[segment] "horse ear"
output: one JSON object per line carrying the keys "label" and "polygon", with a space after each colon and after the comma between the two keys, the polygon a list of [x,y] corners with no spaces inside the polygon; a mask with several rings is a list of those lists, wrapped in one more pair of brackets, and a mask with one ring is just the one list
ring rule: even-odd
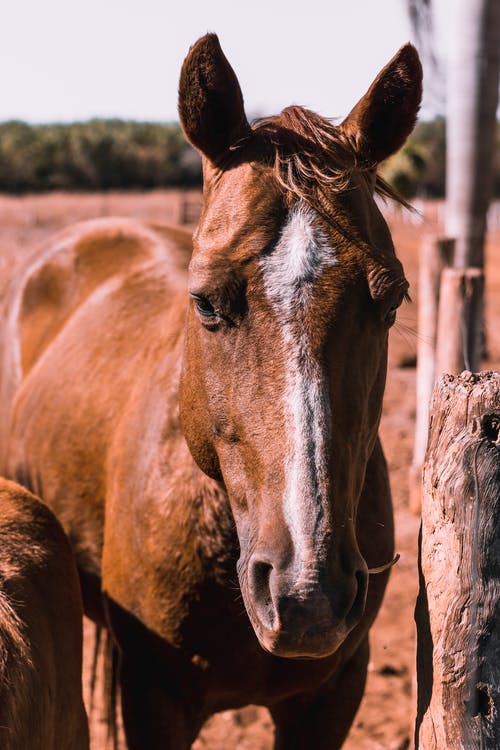
{"label": "horse ear", "polygon": [[417,51],[411,44],[405,44],[379,74],[368,90],[340,126],[348,135],[351,141],[356,144],[358,153],[364,162],[371,166],[375,166],[396,151],[402,146],[414,127],[422,96],[422,68]]}
{"label": "horse ear", "polygon": [[216,34],[208,34],[198,40],[190,50],[182,67],[179,86],[179,112],[182,125],[186,136],[193,146],[214,163],[223,156],[229,148],[249,130],[249,125],[244,112],[243,97],[236,75],[223,53]]}

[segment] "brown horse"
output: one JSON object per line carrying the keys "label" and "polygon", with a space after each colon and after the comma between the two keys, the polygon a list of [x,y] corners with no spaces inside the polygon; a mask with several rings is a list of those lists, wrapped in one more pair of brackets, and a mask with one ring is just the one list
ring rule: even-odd
{"label": "brown horse", "polygon": [[421,65],[411,45],[402,48],[339,127],[298,106],[250,127],[246,119],[239,84],[214,35],[206,35],[191,48],[181,73],[179,107],[185,134],[204,156],[204,207],[191,252],[190,236],[172,228],[156,229],[120,219],[77,225],[49,246],[13,284],[5,320],[4,440],[5,470],[39,492],[59,516],[75,549],[88,613],[111,628],[120,650],[122,707],[129,749],[188,748],[210,713],[250,703],[268,705],[276,725],[276,748],[339,748],[345,738],[363,692],[368,655],[368,632],[381,602],[393,553],[392,512],[385,459],[377,436],[386,372],[388,332],[408,287],[373,192],[391,192],[376,173],[377,164],[401,146],[414,125],[421,96]]}
{"label": "brown horse", "polygon": [[0,478],[0,747],[4,750],[82,750],[89,747],[87,720],[82,697],[82,624],[83,612],[77,572],[70,546],[59,523],[49,509],[19,485]]}

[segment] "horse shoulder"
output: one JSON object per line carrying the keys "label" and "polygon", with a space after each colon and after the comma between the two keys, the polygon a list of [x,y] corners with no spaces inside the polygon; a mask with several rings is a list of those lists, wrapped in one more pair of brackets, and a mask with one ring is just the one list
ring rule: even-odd
{"label": "horse shoulder", "polygon": [[224,489],[215,481],[203,474],[193,460],[183,436],[179,418],[176,378],[166,373],[148,381],[148,387],[137,388],[117,423],[108,459],[105,537],[102,572],[103,588],[122,607],[132,612],[151,628],[171,642],[178,642],[184,621],[189,617],[193,598],[198,600],[200,589],[211,579],[226,587],[237,558],[237,543],[234,525]]}

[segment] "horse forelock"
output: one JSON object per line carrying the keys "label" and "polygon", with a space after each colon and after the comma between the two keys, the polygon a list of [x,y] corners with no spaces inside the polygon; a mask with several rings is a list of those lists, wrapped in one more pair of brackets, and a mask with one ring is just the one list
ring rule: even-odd
{"label": "horse forelock", "polygon": [[389,198],[411,210],[407,201],[376,172],[376,165],[359,157],[357,145],[353,140],[352,134],[328,119],[302,106],[294,105],[286,108],[278,115],[257,120],[253,124],[252,131],[231,147],[221,168],[225,169],[245,156],[246,147],[249,147],[250,158],[260,159],[271,166],[278,184],[291,201],[302,200],[316,210],[326,221],[339,227],[329,196],[341,193],[352,187],[353,179],[357,177],[373,185],[376,193],[384,198]]}

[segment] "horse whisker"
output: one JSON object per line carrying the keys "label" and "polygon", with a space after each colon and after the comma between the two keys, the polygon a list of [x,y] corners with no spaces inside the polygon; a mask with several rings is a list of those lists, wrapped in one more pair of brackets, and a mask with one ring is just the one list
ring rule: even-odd
{"label": "horse whisker", "polygon": [[392,560],[380,566],[373,567],[368,569],[368,573],[371,575],[375,574],[379,574],[389,569],[393,566],[399,561],[400,557],[399,553],[397,553]]}

